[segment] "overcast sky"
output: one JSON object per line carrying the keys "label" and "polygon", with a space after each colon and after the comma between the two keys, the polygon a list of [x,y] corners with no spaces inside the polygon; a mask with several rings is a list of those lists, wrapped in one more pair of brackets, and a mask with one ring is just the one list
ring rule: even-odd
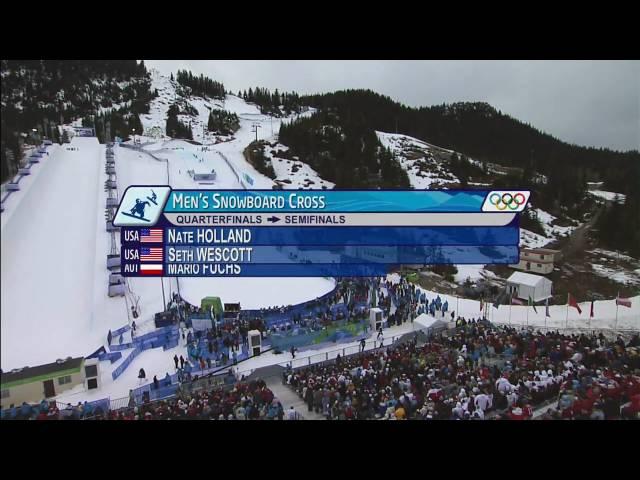
{"label": "overcast sky", "polygon": [[257,86],[301,93],[317,93],[349,88],[368,88],[410,106],[422,106],[459,101],[483,101],[512,116],[567,142],[588,146],[607,147],[619,150],[640,149],[640,61],[345,61],[303,61],[281,60],[272,61],[190,60],[144,60],[148,67],[156,68],[167,75],[180,69],[189,69],[195,74],[203,74],[223,82],[226,88],[235,92]]}

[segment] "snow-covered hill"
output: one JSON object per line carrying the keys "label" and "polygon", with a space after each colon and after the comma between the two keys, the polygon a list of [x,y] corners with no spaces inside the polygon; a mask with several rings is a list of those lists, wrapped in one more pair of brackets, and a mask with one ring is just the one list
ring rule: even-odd
{"label": "snow-covered hill", "polygon": [[316,171],[307,164],[303,162],[302,163],[296,155],[293,159],[283,158],[278,156],[290,149],[286,146],[278,143],[266,145],[264,151],[265,156],[269,158],[272,166],[276,174],[276,181],[282,185],[284,189],[331,189],[335,187],[335,184],[321,178]]}
{"label": "snow-covered hill", "polygon": [[[104,216],[105,193],[104,148],[95,139],[73,138],[70,145],[49,147],[50,153],[5,204],[2,218],[2,370],[45,363],[69,356],[87,355],[105,343],[107,331],[129,323],[129,301],[137,303],[140,315],[137,322],[142,332],[153,328],[153,315],[163,309],[163,285],[167,296],[179,289],[176,279],[130,278],[127,298],[107,296],[108,274],[104,260],[110,251],[110,235],[105,231]],[[215,189],[271,188],[275,182],[256,171],[244,158],[243,151],[255,138],[254,125],[260,125],[259,136],[274,142],[281,120],[260,113],[257,107],[229,94],[223,102],[197,98],[181,98],[193,106],[199,114],[191,119],[194,125],[204,125],[208,117],[208,104],[234,112],[240,117],[240,129],[232,136],[218,138],[208,135],[198,137],[198,128],[192,126],[196,142],[171,139],[164,135],[167,109],[178,95],[176,83],[153,72],[153,88],[158,88],[159,97],[153,100],[149,115],[141,115],[145,133],[162,132],[159,136],[137,135],[138,149],[115,147],[117,180],[120,192],[130,184],[168,184],[176,188],[213,188],[195,182],[189,172],[216,170]],[[210,278],[180,280],[180,293],[191,302],[198,305],[203,296],[217,295],[227,302],[241,302],[243,309],[296,304],[322,295],[334,288],[335,282],[327,278]],[[163,376],[171,366],[173,354],[186,355],[184,344],[165,352],[154,349],[141,353],[130,368],[116,381],[111,380],[111,371],[122,362],[101,362],[101,389],[91,394],[82,390],[69,392],[68,398],[86,399],[124,396],[137,383],[136,372],[142,366],[150,378],[154,375]],[[64,233],[58,232],[58,214],[72,217]],[[202,139],[207,145],[195,144]]]}
{"label": "snow-covered hill", "polygon": [[[165,157],[172,156],[174,166],[181,162],[185,168],[178,168],[178,175],[187,175],[187,170],[192,170],[186,160],[191,155],[203,161],[197,167],[206,169],[210,167],[223,172],[230,169],[241,178],[236,180],[236,185],[224,188],[272,188],[275,184],[273,180],[260,173],[244,159],[243,151],[256,138],[275,144],[281,122],[287,122],[299,117],[312,115],[315,110],[311,108],[304,112],[286,117],[275,117],[261,113],[258,107],[234,95],[226,95],[225,99],[212,99],[195,96],[185,96],[183,88],[175,81],[155,70],[151,70],[151,89],[157,89],[159,96],[151,101],[149,114],[141,115],[145,135],[141,140],[146,150]],[[311,167],[301,161],[289,162],[276,156],[271,160],[278,179],[286,188],[333,188],[334,184],[320,178]],[[183,123],[191,125],[194,141],[206,146],[205,151],[195,145],[183,141],[179,147],[165,133],[168,108],[175,102],[182,105],[188,104],[198,115],[178,115],[179,120]],[[237,115],[241,127],[232,135],[215,135],[207,130],[208,118],[211,109],[220,109]],[[264,152],[270,157],[274,157],[273,152],[288,149],[284,146],[278,145]],[[171,155],[180,148],[184,153]],[[226,179],[221,178],[217,183],[228,183]],[[172,176],[175,181],[180,182],[179,176]]]}
{"label": "snow-covered hill", "polygon": [[449,171],[446,165],[434,157],[434,149],[444,150],[412,137],[404,135],[376,131],[377,137],[384,147],[390,149],[401,166],[407,173],[411,186],[415,189],[446,188],[447,184],[459,183],[458,179]]}

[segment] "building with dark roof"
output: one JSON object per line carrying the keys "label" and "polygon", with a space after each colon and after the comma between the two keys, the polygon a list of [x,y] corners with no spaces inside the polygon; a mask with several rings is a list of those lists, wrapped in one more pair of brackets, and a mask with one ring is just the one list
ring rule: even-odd
{"label": "building with dark roof", "polygon": [[65,360],[61,360],[51,363],[33,367],[26,367],[2,373],[0,377],[1,391],[1,403],[3,408],[8,408],[10,404],[18,405],[24,402],[30,403],[39,402],[44,398],[50,398],[84,383],[85,379],[84,364],[85,359],[82,357],[74,358],[69,357]]}

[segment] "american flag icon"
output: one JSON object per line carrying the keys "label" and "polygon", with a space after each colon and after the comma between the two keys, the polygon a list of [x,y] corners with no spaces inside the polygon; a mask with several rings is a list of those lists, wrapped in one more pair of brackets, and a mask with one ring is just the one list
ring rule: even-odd
{"label": "american flag icon", "polygon": [[160,247],[155,248],[151,248],[142,247],[140,250],[140,262],[163,262],[163,249]]}
{"label": "american flag icon", "polygon": [[163,229],[159,228],[153,228],[151,229],[141,229],[140,234],[140,243],[163,243]]}

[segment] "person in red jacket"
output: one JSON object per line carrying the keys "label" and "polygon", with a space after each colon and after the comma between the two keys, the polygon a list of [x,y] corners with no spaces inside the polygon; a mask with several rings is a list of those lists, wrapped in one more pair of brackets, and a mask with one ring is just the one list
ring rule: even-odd
{"label": "person in red jacket", "polygon": [[516,407],[511,409],[507,416],[510,420],[525,420],[527,417],[523,409],[519,407]]}
{"label": "person in red jacket", "polygon": [[640,393],[634,395],[630,398],[630,402],[622,406],[621,410],[621,414],[622,418],[629,419],[638,419],[640,412]]}

